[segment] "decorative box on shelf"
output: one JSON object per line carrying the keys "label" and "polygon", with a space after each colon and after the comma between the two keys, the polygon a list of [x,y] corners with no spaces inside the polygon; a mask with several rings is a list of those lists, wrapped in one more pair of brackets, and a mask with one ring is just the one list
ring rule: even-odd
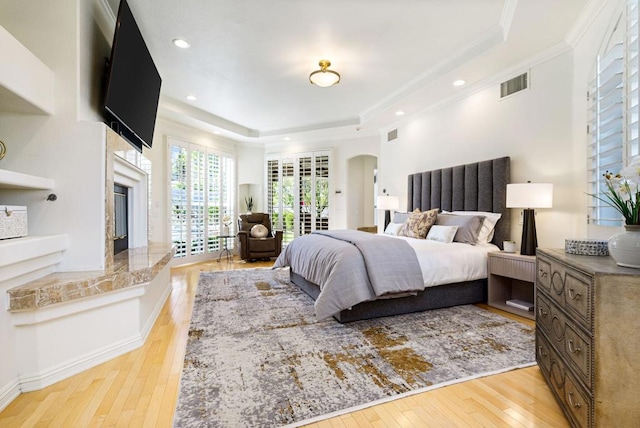
{"label": "decorative box on shelf", "polygon": [[27,208],[24,206],[20,206],[0,205],[0,239],[14,238],[27,236],[28,232],[27,219]]}
{"label": "decorative box on shelf", "polygon": [[565,253],[578,255],[599,256],[609,256],[608,245],[608,241],[606,240],[578,238],[569,238],[565,240]]}

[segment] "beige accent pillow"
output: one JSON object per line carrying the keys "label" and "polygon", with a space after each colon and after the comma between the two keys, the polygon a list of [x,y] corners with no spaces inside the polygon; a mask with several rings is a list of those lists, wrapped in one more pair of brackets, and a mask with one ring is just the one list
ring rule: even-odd
{"label": "beige accent pillow", "polygon": [[436,208],[428,211],[422,212],[418,209],[415,209],[410,215],[398,232],[398,236],[404,236],[421,239],[425,239],[428,232],[431,227],[435,222],[440,208]]}

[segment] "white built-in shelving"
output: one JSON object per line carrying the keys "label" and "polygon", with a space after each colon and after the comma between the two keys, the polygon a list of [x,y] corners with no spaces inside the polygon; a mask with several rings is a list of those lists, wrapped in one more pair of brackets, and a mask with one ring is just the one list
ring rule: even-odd
{"label": "white built-in shelving", "polygon": [[52,179],[21,173],[0,169],[0,189],[49,190],[54,188],[54,182]]}
{"label": "white built-in shelving", "polygon": [[27,48],[8,32],[4,27],[0,26],[0,49],[3,59],[0,69],[0,111],[31,114],[52,114],[54,110],[54,72],[49,68]]}

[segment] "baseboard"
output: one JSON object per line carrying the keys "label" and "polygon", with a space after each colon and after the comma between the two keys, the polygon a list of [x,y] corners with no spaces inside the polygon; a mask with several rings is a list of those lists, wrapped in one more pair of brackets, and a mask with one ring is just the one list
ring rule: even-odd
{"label": "baseboard", "polygon": [[55,383],[75,375],[140,347],[144,343],[140,333],[130,338],[110,345],[98,350],[68,361],[59,365],[38,373],[29,374],[20,376],[20,388],[22,392],[28,392],[43,389]]}
{"label": "baseboard", "polygon": [[146,322],[142,327],[140,333],[129,338],[112,344],[69,361],[44,371],[27,375],[22,375],[19,379],[18,390],[24,392],[35,391],[49,386],[55,383],[75,375],[138,348],[144,344],[154,325],[164,305],[172,290],[171,282],[169,280]]}
{"label": "baseboard", "polygon": [[21,392],[19,379],[17,378],[12,381],[0,389],[0,411],[6,408],[13,400],[19,396]]}
{"label": "baseboard", "polygon": [[152,312],[148,318],[146,323],[142,328],[141,333],[142,343],[145,343],[157,319],[173,288],[170,279],[168,283],[165,287],[160,298],[157,302]]}

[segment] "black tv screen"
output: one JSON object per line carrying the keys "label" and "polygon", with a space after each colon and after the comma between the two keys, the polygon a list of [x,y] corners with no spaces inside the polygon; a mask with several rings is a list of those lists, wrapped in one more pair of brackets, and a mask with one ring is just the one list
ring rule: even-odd
{"label": "black tv screen", "polygon": [[142,144],[151,148],[162,80],[126,0],[121,0],[118,13],[108,69],[104,103],[107,124],[126,139],[138,150],[142,152]]}

